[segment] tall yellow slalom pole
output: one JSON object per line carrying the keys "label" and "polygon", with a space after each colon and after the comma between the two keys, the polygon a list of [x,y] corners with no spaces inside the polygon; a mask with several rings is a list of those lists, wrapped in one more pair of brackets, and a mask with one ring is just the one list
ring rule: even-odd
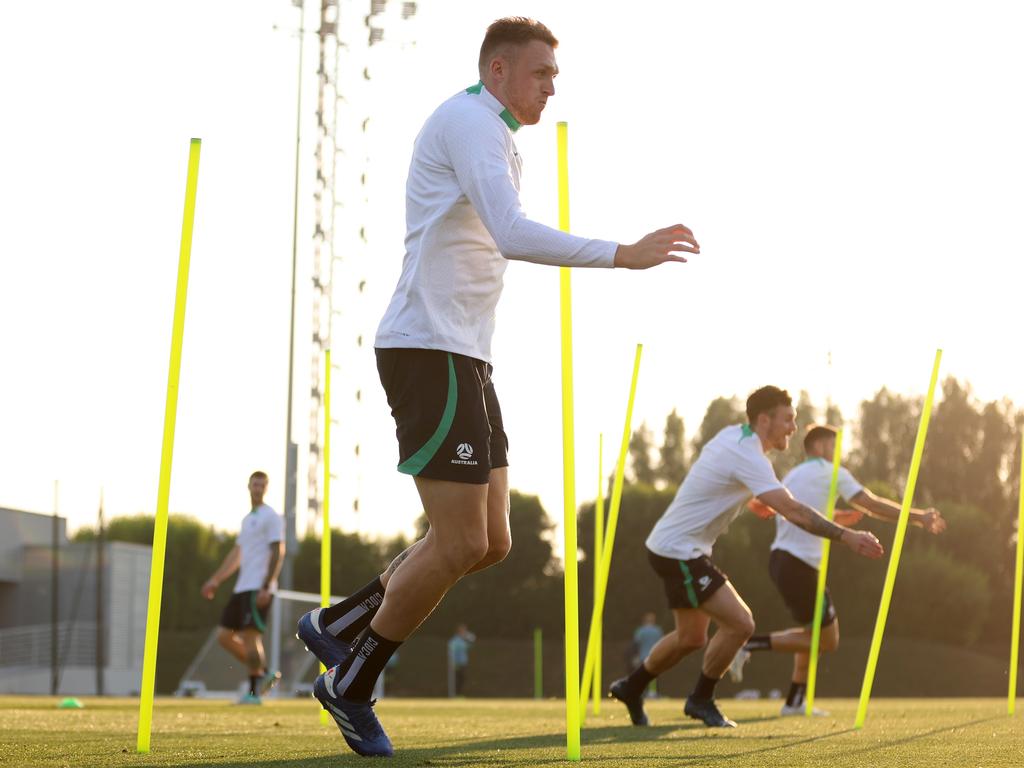
{"label": "tall yellow slalom pole", "polygon": [[144,754],[150,752],[150,744],[155,678],[166,543],[169,496],[186,303],[201,144],[201,139],[192,138],[190,145],[178,270],[165,410],[157,506],[154,528],[143,665],[136,752]]}
{"label": "tall yellow slalom pole", "polygon": [[[328,347],[325,351],[324,408],[324,432],[323,455],[324,474],[323,484],[321,558],[321,608],[330,606],[331,586],[331,535],[329,511],[331,474],[330,455],[331,429],[331,351]],[[320,720],[323,725],[328,724],[328,712],[324,709],[320,709]],[[327,669],[321,661],[320,666],[321,675]]]}
{"label": "tall yellow slalom pole", "polygon": [[914,492],[928,428],[942,353],[940,348],[936,353],[928,392],[924,403],[914,448],[905,491],[890,556],[864,678],[855,723],[856,728],[862,728],[865,722],[872,686],[903,544],[911,510]]}
{"label": "tall yellow slalom pole", "polygon": [[[602,549],[602,556],[600,564],[600,578],[595,596],[584,666],[581,691],[587,691],[595,668],[596,656],[595,633],[600,626],[603,619],[603,609],[609,575],[624,480],[624,470],[631,432],[631,422],[642,352],[642,344],[637,344],[622,440],[615,474],[607,524]],[[585,707],[581,707],[581,718],[585,713]]]}
{"label": "tall yellow slalom pole", "polygon": [[[560,293],[563,425],[564,551],[565,671],[567,746],[567,759],[574,761],[581,760],[579,698],[579,623],[578,600],[578,556],[575,487],[571,291],[570,269],[563,266],[560,270]],[[559,226],[562,231],[569,232],[568,162],[567,153],[567,122],[558,122],[557,127],[557,142]]]}
{"label": "tall yellow slalom pole", "polygon": [[[599,437],[599,455],[598,459],[599,469],[597,499],[595,507],[594,572],[594,595],[596,599],[600,580],[600,571],[599,564],[602,558],[604,526],[603,432]],[[598,622],[595,638],[595,656],[592,691],[593,711],[595,715],[600,714],[601,691],[602,685],[601,680],[602,636],[602,623]]]}
{"label": "tall yellow slalom pole", "polygon": [[[819,568],[814,613],[805,702],[807,716],[812,717],[816,686],[817,666],[820,647],[821,624],[823,619],[824,601],[830,550],[830,539],[822,539],[822,554]],[[825,515],[829,521],[833,520],[838,491],[838,475],[841,463],[842,441],[843,432],[840,428],[836,436],[833,461],[833,466]]]}
{"label": "tall yellow slalom pole", "polygon": [[1013,610],[1008,703],[1008,714],[1014,715],[1017,687],[1019,644],[1020,638],[1021,616],[1022,584],[1024,577],[1024,436],[1022,436],[1021,455],[1021,465],[1016,556],[1014,598]]}

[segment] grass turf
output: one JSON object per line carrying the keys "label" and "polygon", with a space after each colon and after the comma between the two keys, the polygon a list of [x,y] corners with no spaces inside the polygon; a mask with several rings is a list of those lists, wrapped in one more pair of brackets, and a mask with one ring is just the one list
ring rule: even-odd
{"label": "grass turf", "polygon": [[[679,700],[649,701],[650,728],[632,728],[620,703],[605,701],[600,716],[589,715],[583,734],[583,761],[604,766],[903,766],[1019,766],[1024,763],[1024,712],[1012,719],[1005,714],[1005,699],[881,699],[872,702],[864,730],[852,729],[856,701],[844,699],[818,701],[832,715],[825,718],[778,717],[779,702],[722,700],[721,707],[741,725],[735,730],[712,730],[682,716]],[[150,755],[136,755],[137,700],[84,698],[83,710],[57,710],[57,699],[45,697],[0,697],[0,765],[42,767],[220,766],[226,768],[366,765],[365,760],[349,752],[334,724],[320,725],[316,701],[274,700],[259,707],[239,707],[223,702],[157,699]],[[390,699],[378,704],[378,711],[398,750],[388,766],[501,766],[565,765],[564,705],[561,701]]]}

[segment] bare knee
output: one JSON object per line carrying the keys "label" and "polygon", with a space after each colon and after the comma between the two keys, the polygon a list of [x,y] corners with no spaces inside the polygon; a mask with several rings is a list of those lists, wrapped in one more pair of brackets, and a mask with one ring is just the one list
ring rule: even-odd
{"label": "bare knee", "polygon": [[231,630],[223,627],[219,627],[217,633],[217,640],[220,645],[225,648],[230,648],[235,642],[235,633]]}
{"label": "bare knee", "polygon": [[732,634],[741,638],[745,642],[752,636],[755,630],[755,624],[751,613],[747,611],[734,619],[728,627],[722,627]]}
{"label": "bare knee", "polygon": [[833,624],[826,628],[821,634],[820,645],[821,650],[825,652],[833,652],[837,650],[839,643],[839,635],[838,628]]}
{"label": "bare knee", "polygon": [[512,544],[510,536],[506,531],[504,535],[489,535],[488,540],[488,547],[485,555],[481,562],[481,566],[484,567],[496,564],[504,560],[510,552]]}
{"label": "bare knee", "polygon": [[707,631],[702,632],[693,632],[677,635],[674,650],[677,655],[683,656],[701,649],[707,645]]}
{"label": "bare knee", "polygon": [[444,541],[438,540],[442,561],[452,577],[459,578],[487,556],[489,552],[489,546],[486,531],[480,530],[467,530],[457,537],[451,537]]}

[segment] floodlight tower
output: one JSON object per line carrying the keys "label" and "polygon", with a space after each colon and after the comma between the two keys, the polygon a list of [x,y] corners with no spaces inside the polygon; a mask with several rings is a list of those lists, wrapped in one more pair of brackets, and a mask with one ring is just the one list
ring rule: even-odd
{"label": "floodlight tower", "polygon": [[367,138],[373,104],[370,82],[372,71],[382,49],[396,50],[395,42],[404,40],[398,30],[416,14],[417,3],[371,0],[320,0],[320,11],[315,161],[316,167],[313,194],[314,219],[311,280],[311,342],[307,479],[307,531],[319,530],[323,495],[323,412],[324,350],[332,346],[333,365],[341,372],[332,383],[344,391],[332,393],[337,422],[348,421],[335,455],[344,457],[346,481],[341,494],[333,494],[336,509],[358,508],[360,450],[358,425],[363,391],[375,376],[359,352],[372,342],[373,328],[366,313],[359,311],[367,285],[366,250],[368,239],[365,223],[368,200],[366,190],[369,162]]}

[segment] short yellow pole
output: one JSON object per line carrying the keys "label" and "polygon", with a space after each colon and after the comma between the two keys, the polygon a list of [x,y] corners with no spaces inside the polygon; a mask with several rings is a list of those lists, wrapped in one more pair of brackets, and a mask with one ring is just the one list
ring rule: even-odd
{"label": "short yellow pole", "polygon": [[[824,602],[831,540],[822,538],[822,555],[819,568],[814,613],[805,702],[806,715],[812,718],[816,686],[817,668],[820,646],[821,625],[823,620]],[[836,435],[833,462],[833,466],[825,515],[829,521],[833,520],[838,491],[838,476],[841,463],[842,441],[843,432],[841,428]]]}
{"label": "short yellow pole", "polygon": [[[600,570],[598,566],[602,559],[604,526],[604,490],[603,467],[603,432],[599,437],[599,453],[598,462],[599,466],[597,498],[595,509],[594,580],[594,595],[596,600],[600,580],[599,576]],[[601,693],[602,631],[602,622],[598,622],[595,637],[595,655],[592,692],[593,712],[596,715],[600,714]]]}
{"label": "short yellow pole", "polygon": [[[323,484],[321,559],[321,608],[330,606],[331,586],[331,535],[329,509],[330,505],[331,466],[330,461],[331,426],[331,349],[325,349],[324,406],[324,429],[323,458],[324,470]],[[320,709],[320,722],[325,725],[329,722],[327,709]],[[320,673],[327,671],[325,666],[321,661],[320,666]]]}
{"label": "short yellow pole", "polygon": [[603,540],[602,555],[600,566],[600,578],[595,596],[585,658],[581,691],[587,691],[595,668],[596,654],[595,633],[602,623],[604,603],[609,575],[624,480],[624,470],[631,432],[631,422],[642,352],[642,344],[637,344],[622,440],[614,479],[606,532]]}
{"label": "short yellow pole", "polygon": [[1021,619],[1022,579],[1024,575],[1024,437],[1022,437],[1020,482],[1016,556],[1014,597],[1012,627],[1009,684],[1008,714],[1013,715],[1015,711],[1015,704],[1017,687],[1019,647]]}
{"label": "short yellow pole", "polygon": [[855,724],[856,729],[862,728],[865,721],[872,686],[903,544],[911,510],[914,492],[926,438],[942,354],[940,348],[936,353],[928,392],[924,403],[907,480],[907,484],[898,521],[880,603],[858,706]]}

